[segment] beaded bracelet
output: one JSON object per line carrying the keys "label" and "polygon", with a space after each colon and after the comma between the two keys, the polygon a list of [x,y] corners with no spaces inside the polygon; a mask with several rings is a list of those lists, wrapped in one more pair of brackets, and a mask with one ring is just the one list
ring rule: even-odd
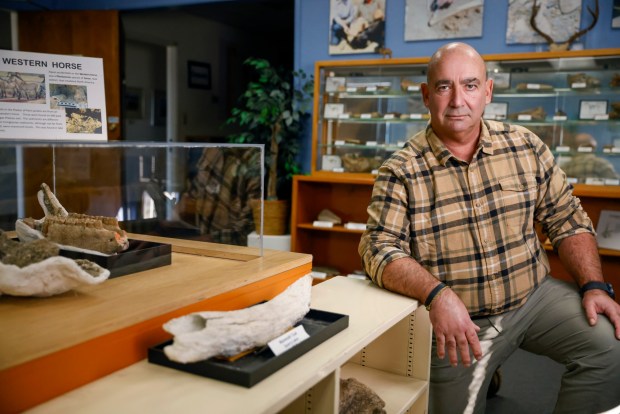
{"label": "beaded bracelet", "polygon": [[427,297],[425,302],[425,306],[428,311],[432,310],[431,309],[431,305],[435,299],[439,296],[444,289],[448,288],[448,286],[442,282],[441,282],[433,289]]}

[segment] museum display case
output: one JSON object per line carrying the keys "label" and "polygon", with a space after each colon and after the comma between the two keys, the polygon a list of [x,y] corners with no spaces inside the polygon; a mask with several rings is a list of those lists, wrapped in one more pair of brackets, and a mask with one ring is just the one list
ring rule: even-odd
{"label": "museum display case", "polygon": [[[605,160],[598,165],[602,171],[575,174],[569,178],[576,183],[619,185],[615,173],[620,167],[620,67],[620,51],[615,49],[569,52],[549,52],[485,56],[489,75],[494,81],[493,101],[487,106],[484,118],[517,122],[537,133],[559,158],[560,165],[566,165],[575,158],[585,154]],[[426,127],[429,117],[420,92],[420,84],[426,81],[426,65],[428,58],[317,62],[315,66],[315,89],[312,172],[372,174],[387,156],[403,146],[407,139]],[[591,136],[587,140],[583,134]]]}
{"label": "museum display case", "polygon": [[[337,274],[358,273],[362,269],[357,248],[367,218],[366,208],[370,199],[376,171],[385,158],[404,145],[407,139],[427,126],[429,117],[421,96],[420,85],[426,78],[426,66],[429,58],[316,61],[311,176],[295,176],[293,191],[291,234],[293,251],[312,253],[314,266],[331,269]],[[539,135],[552,151],[573,185],[574,191],[597,227],[602,211],[620,209],[620,49],[589,50],[486,55],[488,75],[494,79],[493,100],[486,109],[483,117],[522,125]],[[612,282],[620,283],[620,250],[600,249],[605,273]],[[552,265],[553,274],[566,279],[570,279],[550,245],[546,245]],[[325,226],[318,222],[318,215],[326,208],[341,219],[341,223]]]}
{"label": "museum display case", "polygon": [[[262,146],[183,143],[118,142],[98,143],[76,142],[18,142],[0,141],[0,223],[0,331],[11,333],[0,337],[0,405],[6,412],[21,412],[146,358],[149,348],[171,338],[161,327],[170,319],[198,311],[242,309],[273,298],[293,282],[311,271],[311,255],[245,246],[241,239],[247,230],[244,218],[253,216],[246,206],[246,199],[262,195]],[[64,233],[77,237],[61,243],[51,256],[35,260],[30,255],[51,239],[51,228],[59,223],[76,225]],[[85,263],[78,259],[87,259],[86,267],[99,270],[94,283],[76,283],[57,291],[58,279],[74,281],[76,263]],[[113,253],[73,244],[75,240],[92,240],[92,230],[121,249]],[[14,240],[17,234],[21,240],[23,228],[26,236],[42,234],[47,239],[30,243]],[[23,257],[28,261],[24,266],[8,262],[5,248],[12,257]],[[49,186],[46,199],[53,202],[40,204],[36,194]],[[51,214],[45,217],[43,205]]]}
{"label": "museum display case", "polygon": [[[255,226],[250,200],[263,200],[263,151],[261,146],[229,144],[110,142],[99,143],[85,142],[36,142],[0,141],[0,183],[2,195],[0,199],[0,230],[13,231],[16,220],[28,217],[39,219],[45,214],[36,197],[42,183],[47,184],[68,212],[98,216],[115,217],[126,232],[247,246],[247,234],[257,229],[260,236],[262,221]],[[258,210],[263,203],[256,203]],[[258,218],[263,220],[259,210]]]}

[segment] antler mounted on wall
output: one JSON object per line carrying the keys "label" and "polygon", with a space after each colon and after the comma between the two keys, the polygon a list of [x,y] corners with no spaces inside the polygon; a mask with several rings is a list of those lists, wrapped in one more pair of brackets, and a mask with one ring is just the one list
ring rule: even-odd
{"label": "antler mounted on wall", "polygon": [[549,51],[564,51],[569,49],[573,42],[593,28],[597,24],[599,13],[599,5],[598,0],[595,0],[595,8],[594,12],[588,5],[587,9],[592,16],[593,20],[589,26],[573,34],[567,41],[560,43],[556,43],[551,36],[545,33],[538,28],[535,20],[541,6],[537,4],[537,0],[534,0],[530,21],[531,27],[549,43]]}

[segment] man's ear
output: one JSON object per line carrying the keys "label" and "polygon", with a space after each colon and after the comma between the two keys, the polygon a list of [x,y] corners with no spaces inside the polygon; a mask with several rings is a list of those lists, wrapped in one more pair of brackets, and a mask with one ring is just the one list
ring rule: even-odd
{"label": "man's ear", "polygon": [[487,104],[491,102],[492,98],[493,83],[493,79],[489,78],[486,81],[485,89],[486,101]]}
{"label": "man's ear", "polygon": [[423,99],[424,104],[428,109],[429,107],[429,88],[427,83],[421,83],[420,88],[421,86],[421,92]]}

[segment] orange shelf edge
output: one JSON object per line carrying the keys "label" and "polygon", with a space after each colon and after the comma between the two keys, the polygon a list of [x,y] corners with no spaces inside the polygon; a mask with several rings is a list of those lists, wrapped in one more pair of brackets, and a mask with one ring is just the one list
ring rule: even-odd
{"label": "orange shelf edge", "polygon": [[306,264],[234,290],[176,310],[65,349],[61,351],[0,371],[0,413],[14,413],[21,412],[146,358],[148,348],[169,339],[169,335],[160,327],[169,320],[192,312],[212,310],[233,310],[242,308],[271,299],[300,277],[311,272],[311,264]]}

